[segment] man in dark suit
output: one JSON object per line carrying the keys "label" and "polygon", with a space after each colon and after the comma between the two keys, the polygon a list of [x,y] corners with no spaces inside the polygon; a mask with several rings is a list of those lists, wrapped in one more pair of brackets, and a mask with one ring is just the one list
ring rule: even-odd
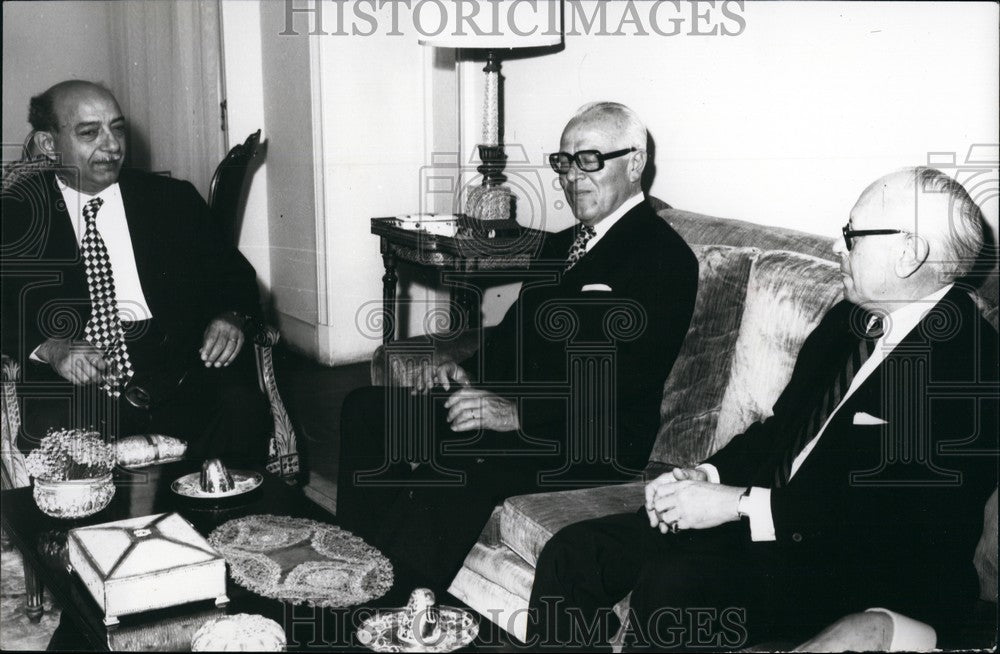
{"label": "man in dark suit", "polygon": [[260,313],[254,270],[238,251],[215,235],[207,206],[191,184],[161,176],[121,169],[126,153],[126,122],[111,92],[91,82],[74,80],[58,84],[32,99],[29,111],[34,146],[48,161],[3,181],[3,352],[21,364],[24,378],[18,389],[24,405],[24,445],[29,448],[51,427],[95,426],[109,436],[160,432],[189,440],[191,456],[235,456],[264,461],[269,422],[266,401],[253,382],[252,362],[244,350],[243,323]]}
{"label": "man in dark suit", "polygon": [[338,520],[439,583],[446,583],[456,573],[497,503],[509,496],[546,488],[572,488],[635,477],[646,463],[658,425],[663,386],[690,323],[697,286],[698,264],[687,244],[650,208],[639,185],[646,162],[647,130],[632,111],[617,103],[599,103],[583,107],[562,132],[561,150],[550,159],[579,225],[548,237],[536,266],[504,318],[469,361],[436,360],[416,372],[412,390],[360,389],[345,401],[338,483]]}
{"label": "man in dark suit", "polygon": [[[997,484],[997,335],[957,280],[967,273],[983,245],[982,215],[963,187],[937,170],[918,168],[899,171],[876,181],[859,197],[838,247],[846,301],[834,306],[804,343],[791,378],[769,418],[752,426],[697,468],[672,470],[648,484],[644,509],[572,525],[553,536],[539,557],[531,600],[531,638],[543,645],[601,647],[617,623],[609,608],[631,591],[630,646],[737,648],[762,639],[803,638],[845,614],[884,606],[877,621],[859,619],[858,624],[881,626],[902,649],[934,647],[934,631],[903,616],[931,624],[945,634],[958,625],[977,588],[972,555],[982,527],[983,504]],[[929,636],[929,641],[907,640],[913,634]]]}

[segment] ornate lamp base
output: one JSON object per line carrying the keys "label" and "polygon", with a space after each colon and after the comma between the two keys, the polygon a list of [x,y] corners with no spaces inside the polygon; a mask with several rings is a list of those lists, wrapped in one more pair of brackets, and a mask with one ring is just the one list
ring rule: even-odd
{"label": "ornate lamp base", "polygon": [[502,145],[478,145],[479,153],[483,163],[477,169],[483,176],[482,186],[469,189],[466,201],[466,215],[481,220],[511,220],[514,195],[504,183],[507,179],[503,174],[506,158]]}

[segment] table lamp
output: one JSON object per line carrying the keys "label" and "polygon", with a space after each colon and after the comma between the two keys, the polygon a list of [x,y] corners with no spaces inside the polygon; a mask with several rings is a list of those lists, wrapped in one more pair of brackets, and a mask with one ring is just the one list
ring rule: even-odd
{"label": "table lamp", "polygon": [[551,49],[562,44],[562,0],[541,0],[537,2],[515,2],[509,3],[486,0],[452,0],[438,6],[448,13],[446,24],[449,28],[436,35],[429,35],[419,39],[420,45],[484,51],[486,56],[484,71],[486,79],[482,119],[482,137],[477,149],[482,163],[477,169],[482,174],[482,185],[468,189],[465,205],[465,215],[481,220],[507,221],[517,227],[512,218],[513,194],[505,182],[504,168],[506,159],[503,143],[503,106],[501,80],[501,57],[522,49],[521,55],[532,55],[531,50]]}

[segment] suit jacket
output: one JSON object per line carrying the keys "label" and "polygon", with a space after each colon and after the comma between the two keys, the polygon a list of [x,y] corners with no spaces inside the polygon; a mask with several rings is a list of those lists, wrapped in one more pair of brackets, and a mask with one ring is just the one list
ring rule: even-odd
{"label": "suit jacket", "polygon": [[[535,276],[525,281],[518,298],[489,337],[478,355],[464,365],[500,394],[521,396],[521,427],[528,435],[565,440],[571,403],[608,404],[617,430],[617,461],[637,471],[646,465],[659,423],[663,386],[691,322],[698,282],[698,263],[688,245],[645,201],[625,214],[570,271],[563,273],[575,232],[574,227],[548,236],[543,246],[539,262],[533,269]],[[608,356],[613,363],[599,372],[600,388],[571,387],[572,376],[581,372],[567,368],[573,353],[598,357]],[[529,386],[552,391],[547,398],[524,391]],[[608,432],[610,423],[601,428]]]}
{"label": "suit jacket", "polygon": [[[258,295],[253,268],[233,246],[222,241],[214,228],[207,205],[190,183],[136,171],[122,170],[119,181],[140,282],[153,317],[178,351],[195,351],[200,346],[203,331],[211,318],[228,309],[251,315],[259,315]],[[3,289],[2,352],[24,363],[32,351],[49,337],[81,339],[91,311],[85,271],[70,218],[52,170],[30,173],[4,189],[2,201]]]}
{"label": "suit jacket", "polygon": [[[982,317],[965,290],[955,286],[913,329],[834,414],[818,443],[786,486],[771,490],[771,506],[778,546],[785,549],[785,556],[806,566],[829,585],[816,599],[846,600],[856,609],[882,605],[946,629],[976,594],[976,578],[971,559],[982,528],[984,503],[997,483],[997,333]],[[803,345],[788,385],[776,402],[772,418],[755,424],[707,460],[718,468],[722,484],[770,487],[776,466],[844,358],[842,352],[857,345],[847,325],[852,305],[843,301],[832,309]],[[859,413],[883,420],[886,424],[869,424]]]}

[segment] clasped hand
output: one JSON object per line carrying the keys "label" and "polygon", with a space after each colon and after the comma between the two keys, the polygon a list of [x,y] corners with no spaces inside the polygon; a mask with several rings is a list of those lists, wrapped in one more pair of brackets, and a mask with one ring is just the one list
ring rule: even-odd
{"label": "clasped hand", "polygon": [[40,359],[50,365],[55,372],[68,381],[77,385],[82,385],[102,380],[108,370],[108,365],[101,350],[97,348],[88,342],[65,339],[48,339],[38,349],[37,354]]}
{"label": "clasped hand", "polygon": [[513,431],[521,428],[516,404],[489,391],[466,386],[457,390],[447,399],[444,405],[449,411],[447,418],[453,431],[469,431],[483,429],[500,432]]}
{"label": "clasped hand", "polygon": [[670,472],[661,475],[646,485],[645,491],[646,499],[645,506],[651,527],[658,528],[663,533],[671,531],[671,525],[676,525],[675,529],[705,529],[738,519],[737,504],[744,489],[709,482],[707,473],[703,470],[688,468],[676,468]]}
{"label": "clasped hand", "polygon": [[431,363],[426,361],[421,364],[407,366],[394,362],[397,375],[402,375],[411,387],[411,394],[426,394],[437,384],[447,391],[451,389],[451,383],[455,382],[459,386],[466,387],[471,384],[467,374],[463,368],[449,358]]}
{"label": "clasped hand", "polygon": [[485,390],[473,388],[466,372],[462,367],[450,359],[446,359],[404,368],[396,367],[396,373],[409,382],[412,394],[428,394],[436,385],[447,391],[451,390],[453,382],[458,388],[446,401],[444,405],[449,411],[447,419],[453,431],[471,431],[483,429],[502,432],[518,430],[520,425],[516,403]]}

